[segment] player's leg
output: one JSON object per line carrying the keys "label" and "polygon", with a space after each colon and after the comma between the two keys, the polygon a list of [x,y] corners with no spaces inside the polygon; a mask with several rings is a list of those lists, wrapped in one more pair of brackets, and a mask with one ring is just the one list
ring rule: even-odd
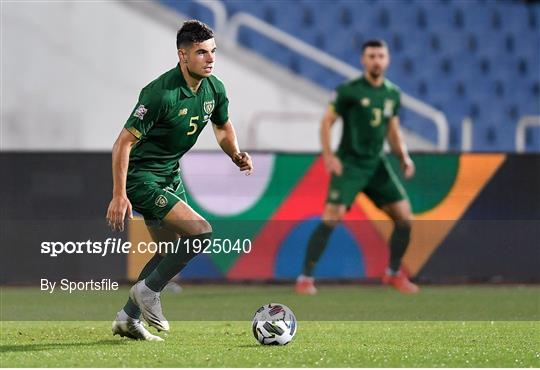
{"label": "player's leg", "polygon": [[409,244],[413,217],[410,204],[406,193],[399,180],[386,159],[383,159],[379,165],[365,192],[374,202],[379,207],[391,218],[394,224],[394,228],[389,241],[390,255],[389,266],[383,278],[383,283],[392,285],[401,292],[406,293],[417,293],[418,287],[409,281],[406,275],[400,270],[402,257],[403,257]]}
{"label": "player's leg", "polygon": [[335,227],[346,213],[346,206],[342,204],[337,204],[327,203],[321,218],[321,222],[312,234],[310,238],[305,256],[302,274],[297,279],[295,290],[298,294],[314,295],[317,291],[314,284],[313,272],[328,243],[328,241]]}
{"label": "player's leg", "polygon": [[176,199],[177,201],[162,220],[162,224],[165,229],[182,236],[180,240],[175,240],[173,249],[166,252],[164,257],[147,277],[132,287],[130,295],[135,304],[139,307],[145,320],[159,330],[169,330],[169,325],[163,314],[160,301],[160,293],[169,281],[184,268],[187,264],[196,254],[193,250],[193,245],[202,245],[205,241],[210,239],[212,230],[210,224],[181,199]]}
{"label": "player's leg", "polygon": [[327,244],[329,238],[333,230],[338,223],[342,219],[346,212],[346,205],[327,203],[322,216],[321,222],[312,234],[308,244],[303,271],[303,275],[310,277],[313,275],[313,271],[323,252]]}
{"label": "player's leg", "polygon": [[382,206],[382,210],[394,221],[394,228],[389,241],[390,247],[389,274],[395,274],[400,270],[402,257],[404,255],[409,244],[413,217],[410,204],[407,198],[399,201]]}
{"label": "player's leg", "polygon": [[[180,236],[174,232],[164,228],[159,225],[147,225],[148,231],[153,241],[157,243],[162,242],[176,242]],[[141,271],[137,279],[137,282],[146,278],[157,266],[164,258],[164,254],[155,253],[145,265]],[[136,319],[140,318],[141,312],[138,306],[137,307],[130,297],[123,309],[129,316]]]}
{"label": "player's leg", "polygon": [[[159,341],[163,339],[150,333],[142,324],[140,320],[141,311],[129,296],[127,303],[117,315],[112,325],[113,335],[118,335],[128,337],[133,339]],[[147,225],[148,230],[154,242],[158,243],[161,241],[175,241],[179,238],[176,233],[158,226],[151,226]],[[137,281],[143,280],[155,269],[164,256],[156,252],[145,265],[138,276]]]}
{"label": "player's leg", "polygon": [[205,241],[211,239],[212,229],[210,224],[187,204],[182,201],[178,201],[175,205],[163,219],[163,227],[166,229],[182,236],[179,243],[175,243],[178,248],[168,252],[163,259],[145,280],[146,284],[154,291],[161,291],[170,280],[185,267],[190,260],[197,255],[193,251],[193,245],[203,245]]}
{"label": "player's leg", "polygon": [[394,228],[389,242],[390,246],[390,257],[389,266],[383,278],[383,282],[393,286],[399,291],[403,293],[418,293],[419,287],[410,281],[407,275],[401,267],[401,262],[409,244],[413,218],[409,201],[406,199],[388,204],[381,208],[390,216],[394,222]]}
{"label": "player's leg", "polygon": [[[170,242],[174,243],[181,237],[178,234],[161,226],[148,226],[148,230],[151,236],[153,241],[157,243],[162,242]],[[137,280],[141,280],[147,277],[150,272],[154,270],[158,263],[165,257],[165,253],[157,253],[153,256],[155,257],[153,263],[148,262],[141,273],[142,276],[144,271],[144,275]],[[167,285],[165,289],[171,288],[170,291],[177,292],[181,290],[181,287],[174,281],[178,278],[178,274]],[[171,286],[172,282],[175,286]]]}
{"label": "player's leg", "polygon": [[155,327],[159,330],[169,330],[169,325],[162,312],[159,293],[171,278],[177,274],[194,255],[185,248],[181,248],[182,244],[178,242],[177,234],[184,234],[186,240],[201,238],[199,234],[207,232],[209,228],[208,223],[187,205],[184,189],[179,175],[171,181],[169,179],[146,173],[128,179],[127,193],[134,209],[143,215],[147,224],[157,225],[161,226],[163,230],[156,234],[158,229],[152,229],[153,237],[163,241],[172,242],[172,250],[160,251],[165,254],[161,259],[158,255],[145,270],[146,277],[134,285],[130,291],[130,299],[141,311],[143,317],[150,325]]}
{"label": "player's leg", "polygon": [[315,294],[316,290],[314,283],[313,272],[328,243],[328,241],[336,225],[340,222],[357,195],[362,190],[365,185],[365,177],[360,170],[360,176],[357,175],[358,169],[344,162],[343,165],[343,174],[340,176],[332,175],[328,190],[328,194],[321,222],[314,231],[309,239],[303,266],[303,273],[297,278],[296,291],[300,294]]}

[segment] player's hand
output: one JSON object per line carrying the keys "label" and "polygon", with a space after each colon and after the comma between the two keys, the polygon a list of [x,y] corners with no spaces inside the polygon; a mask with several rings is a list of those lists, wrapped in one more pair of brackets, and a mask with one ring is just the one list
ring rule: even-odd
{"label": "player's hand", "polygon": [[127,211],[128,218],[133,219],[132,206],[129,200],[126,196],[114,196],[109,205],[106,218],[110,227],[114,231],[124,231],[124,219]]}
{"label": "player's hand", "polygon": [[405,179],[409,179],[413,177],[415,173],[415,165],[411,158],[408,156],[401,160],[401,166]]}
{"label": "player's hand", "polygon": [[338,176],[341,176],[343,172],[343,167],[341,161],[336,155],[332,154],[324,156],[325,167],[330,174],[334,174]]}
{"label": "player's hand", "polygon": [[240,171],[247,171],[245,175],[251,175],[251,174],[253,170],[253,165],[252,160],[250,156],[247,152],[241,152],[234,154],[232,157],[232,161],[239,167]]}

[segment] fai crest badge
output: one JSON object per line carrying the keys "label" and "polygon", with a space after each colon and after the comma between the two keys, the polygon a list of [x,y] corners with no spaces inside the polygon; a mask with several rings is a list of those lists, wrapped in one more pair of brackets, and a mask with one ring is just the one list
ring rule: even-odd
{"label": "fai crest badge", "polygon": [[394,101],[389,99],[386,99],[384,102],[384,116],[387,117],[391,117],[393,113],[394,107]]}
{"label": "fai crest badge", "polygon": [[204,112],[209,115],[213,112],[215,104],[215,101],[213,100],[209,101],[207,101],[203,103]]}
{"label": "fai crest badge", "polygon": [[155,200],[155,205],[161,208],[165,207],[166,206],[168,202],[166,197],[162,195],[159,195]]}
{"label": "fai crest badge", "polygon": [[139,105],[135,111],[133,115],[133,116],[142,120],[144,119],[144,116],[147,112],[147,110],[144,105]]}

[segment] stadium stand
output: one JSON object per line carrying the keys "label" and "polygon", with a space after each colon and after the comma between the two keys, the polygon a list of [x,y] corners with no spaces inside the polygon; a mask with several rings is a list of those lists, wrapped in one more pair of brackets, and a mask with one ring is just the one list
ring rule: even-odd
{"label": "stadium stand", "polygon": [[[294,1],[262,0],[258,1],[222,0],[230,17],[241,12],[248,13],[353,66],[357,66],[360,46],[364,40],[376,37],[386,39],[391,49],[393,62],[387,76],[409,94],[443,111],[450,125],[449,150],[461,149],[461,126],[464,117],[471,117],[473,124],[473,136],[472,151],[514,151],[516,124],[523,116],[540,116],[540,4],[511,0],[485,1],[454,0],[424,1],[417,0],[313,1],[302,0]],[[248,28],[241,28],[237,42],[290,70],[328,89],[333,89],[343,81],[343,77]],[[160,1],[191,17],[198,18],[212,24],[212,13],[194,1],[165,1]],[[404,110],[403,125],[435,142],[435,134],[432,125],[410,116]],[[527,151],[540,151],[540,133],[538,129],[528,129],[524,140]]]}

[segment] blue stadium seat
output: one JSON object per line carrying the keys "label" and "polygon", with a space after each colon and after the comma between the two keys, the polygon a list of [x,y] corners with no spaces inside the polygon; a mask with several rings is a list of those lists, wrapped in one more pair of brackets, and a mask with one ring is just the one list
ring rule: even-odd
{"label": "blue stadium seat", "polygon": [[215,26],[214,19],[212,12],[207,8],[197,3],[188,1],[186,2],[181,2],[173,0],[162,0],[161,2],[170,7],[180,12],[185,14],[191,18],[198,19],[212,26]]}
{"label": "blue stadium seat", "polygon": [[319,2],[313,2],[308,4],[312,10],[313,16],[313,20],[315,27],[319,30],[323,30],[331,34],[337,28],[339,28],[339,10],[337,7],[320,4]]}
{"label": "blue stadium seat", "polygon": [[[532,28],[530,24],[536,21],[530,19],[530,13],[535,14],[532,10],[533,7],[526,7],[521,4],[509,2],[501,2],[500,7],[505,16],[502,22],[502,30],[506,32],[508,31],[517,32],[521,33],[534,31],[534,24]],[[536,19],[536,14],[531,17]]]}
{"label": "blue stadium seat", "polygon": [[528,151],[532,151],[536,152],[540,151],[540,135],[539,131],[540,131],[538,128],[534,129],[532,128],[528,130],[527,129],[525,137],[526,149]]}
{"label": "blue stadium seat", "polygon": [[272,12],[277,13],[277,17],[275,15],[274,26],[284,29],[292,33],[298,30],[299,26],[299,20],[301,22],[303,19],[304,12],[302,11],[303,9],[299,7],[289,7],[286,12],[282,11],[275,12],[273,9]]}
{"label": "blue stadium seat", "polygon": [[529,4],[531,5],[528,7],[528,11],[533,14],[530,16],[529,23],[531,26],[535,26],[535,30],[540,33],[540,4]]}
{"label": "blue stadium seat", "polygon": [[531,81],[530,88],[530,92],[529,97],[530,95],[531,99],[534,99],[536,104],[539,106],[540,106],[540,79],[536,79],[536,80]]}
{"label": "blue stadium seat", "polygon": [[483,11],[476,10],[464,12],[464,28],[469,31],[492,32],[494,31],[492,24],[492,13],[486,9],[481,10]]}
{"label": "blue stadium seat", "polygon": [[393,6],[389,7],[390,17],[392,21],[391,26],[392,30],[406,34],[410,32],[411,29],[421,29],[418,24],[418,14],[420,10],[420,7],[413,5],[406,6]]}
{"label": "blue stadium seat", "polygon": [[423,6],[428,13],[427,20],[427,28],[440,31],[442,33],[451,32],[455,32],[461,29],[459,19],[463,22],[463,14],[462,10],[451,5],[441,5],[435,2],[430,1],[426,1]]}
{"label": "blue stadium seat", "polygon": [[518,107],[519,112],[521,116],[526,115],[540,115],[540,98],[529,95],[524,96],[516,98],[513,103]]}
{"label": "blue stadium seat", "polygon": [[426,32],[418,32],[414,31],[408,36],[403,39],[404,48],[403,53],[414,59],[418,59],[422,60],[426,62],[433,56],[438,54],[431,49],[431,35]]}
{"label": "blue stadium seat", "polygon": [[429,78],[427,82],[429,93],[427,100],[434,103],[437,102],[441,103],[444,108],[445,103],[446,104],[456,98],[455,94],[453,92],[454,86],[452,78],[439,78],[441,79]]}
{"label": "blue stadium seat", "polygon": [[[443,34],[436,33],[432,34],[438,36],[440,43],[440,49],[446,53],[452,55],[463,53],[463,51],[467,49],[469,40],[468,35],[461,33],[452,32]],[[474,40],[471,42],[477,46],[477,41],[473,35]]]}
{"label": "blue stadium seat", "polygon": [[515,55],[523,57],[528,60],[531,65],[536,64],[538,67],[540,64],[540,48],[538,45],[540,42],[540,32],[536,34],[537,41],[535,46],[534,43],[531,43],[531,40],[518,34],[509,32],[509,35],[511,35],[515,46]]}
{"label": "blue stadium seat", "polygon": [[450,99],[443,104],[443,111],[448,117],[449,122],[450,120],[451,125],[461,127],[462,122],[465,117],[470,115],[469,100],[466,99],[454,98]]}

